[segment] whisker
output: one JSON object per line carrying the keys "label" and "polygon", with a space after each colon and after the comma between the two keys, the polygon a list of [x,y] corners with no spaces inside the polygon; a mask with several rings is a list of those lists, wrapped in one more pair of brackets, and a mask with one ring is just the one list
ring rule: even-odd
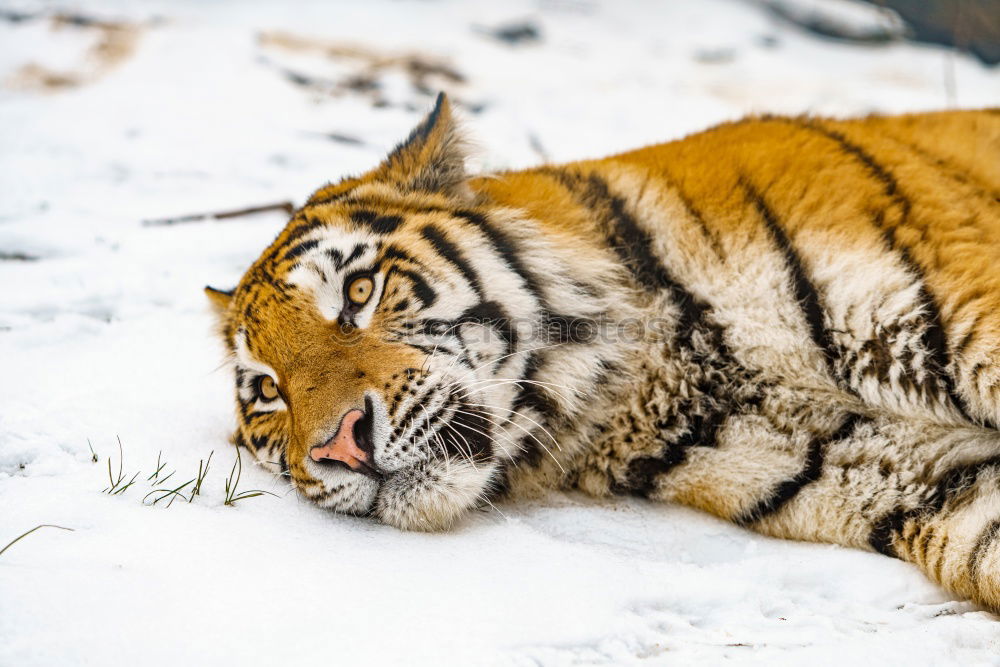
{"label": "whisker", "polygon": [[[473,449],[471,444],[455,427],[451,425],[450,420],[442,420],[442,428],[450,428],[466,445],[466,451],[462,451],[456,442],[456,446],[473,467],[474,469],[478,469],[473,457]],[[453,417],[457,408],[453,408]]]}
{"label": "whisker", "polygon": [[[427,426],[433,426],[433,419],[427,411],[425,407],[421,404],[421,408],[427,416]],[[472,453],[471,446],[466,439],[466,443],[469,448],[468,459],[475,469],[475,464],[472,460]],[[448,459],[447,452],[447,448],[443,441],[439,440],[439,441],[443,448],[442,454],[447,462]],[[442,422],[442,428],[448,426],[447,419]],[[439,435],[438,431],[435,435]]]}
{"label": "whisker", "polygon": [[[458,431],[456,427],[449,422],[445,422],[442,428],[448,428],[464,441],[468,449],[468,453],[459,447],[459,451],[463,454],[463,458],[469,461],[470,465],[472,465],[474,469],[479,470],[471,454],[471,445],[461,432]],[[489,434],[462,423],[463,427],[477,432],[481,434],[493,443],[500,447],[508,457],[507,450]]]}
{"label": "whisker", "polygon": [[[545,446],[532,432],[516,422],[516,421],[508,417],[499,415],[490,415],[497,419],[501,419],[517,427],[534,440],[544,448]],[[511,411],[512,414],[517,414],[523,418],[529,420],[545,432],[553,442],[557,450],[562,451],[559,443],[546,429],[535,421],[523,414],[515,411]],[[465,403],[465,405],[475,405],[491,407],[485,404],[469,404]],[[497,424],[498,428],[501,425]]]}
{"label": "whisker", "polygon": [[[512,415],[516,415],[531,422],[545,433],[557,448],[561,450],[561,447],[558,441],[545,426],[522,412],[511,409],[506,409],[507,413]],[[464,405],[483,407],[491,409],[501,409],[484,403],[470,403],[462,401]],[[494,415],[500,418],[504,418],[498,415]]]}
{"label": "whisker", "polygon": [[[438,348],[440,345],[440,339],[435,344],[430,353],[427,354],[421,366],[421,373],[426,372],[425,366],[436,353]],[[461,326],[461,323],[455,323],[446,330],[437,336],[438,339],[442,338]],[[453,364],[458,357],[456,355],[451,362]]]}
{"label": "whisker", "polygon": [[506,521],[511,520],[499,510],[487,497],[483,496],[482,500],[486,503],[495,511]]}
{"label": "whisker", "polygon": [[[498,440],[492,435],[463,422],[460,424],[464,427],[481,434],[499,447],[508,460],[514,461],[514,459],[511,455],[509,450]],[[490,422],[503,431],[503,434],[511,445],[520,451],[521,448],[506,432],[504,428],[494,422]],[[459,432],[449,423],[447,426],[457,433]],[[465,412],[468,414],[481,418],[481,415]],[[556,462],[557,466],[562,467],[558,460],[557,461],[553,455],[553,458]],[[552,456],[551,452],[546,449],[549,453]]]}
{"label": "whisker", "polygon": [[[539,381],[522,379],[521,380],[504,378],[500,379],[481,380],[470,383],[465,387],[470,387],[474,385],[493,383],[493,386],[500,385],[515,384],[513,385],[529,384],[544,387],[555,387],[567,390],[583,398],[583,393],[568,386],[559,384]],[[481,391],[485,391],[490,388],[490,385],[476,389],[469,388],[465,393],[461,395],[463,398],[474,392]],[[565,400],[570,401],[565,395],[553,389],[549,389],[554,393],[561,397]]]}
{"label": "whisker", "polygon": [[[515,446],[518,450],[524,450],[507,433],[505,428],[498,422],[494,421],[493,417],[498,417],[494,415],[488,416],[456,408],[454,412],[468,415],[477,418],[482,419],[486,421],[504,432],[511,444]],[[514,460],[510,455],[509,451],[497,441],[494,441],[503,451],[506,456],[512,461]],[[460,422],[462,426],[475,429],[464,422]],[[488,437],[492,437],[488,434],[482,433]],[[481,433],[483,431],[476,431]]]}
{"label": "whisker", "polygon": [[474,373],[485,366],[493,364],[504,359],[518,355],[540,350],[548,349],[566,344],[564,343],[555,343],[553,344],[520,350],[502,355],[491,359],[468,371],[454,380],[448,386],[460,383],[469,375]]}
{"label": "whisker", "polygon": [[[274,461],[266,461],[254,460],[252,465],[256,465],[262,467],[265,463],[275,465],[281,467],[281,463]],[[273,472],[271,473],[278,476],[291,477],[290,472],[282,470],[277,471],[279,472]]]}

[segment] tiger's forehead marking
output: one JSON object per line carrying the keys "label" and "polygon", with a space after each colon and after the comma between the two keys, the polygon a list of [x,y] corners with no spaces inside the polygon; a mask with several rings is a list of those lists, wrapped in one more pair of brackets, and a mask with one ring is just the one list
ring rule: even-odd
{"label": "tiger's forehead marking", "polygon": [[[325,228],[316,232],[296,246],[303,249],[295,254],[296,262],[288,271],[286,281],[295,289],[306,295],[324,320],[333,321],[337,319],[344,307],[344,290],[348,279],[355,273],[372,271],[377,293],[381,286],[381,277],[378,273],[377,259],[383,243],[366,232],[331,228]],[[374,293],[371,301],[376,300]]]}

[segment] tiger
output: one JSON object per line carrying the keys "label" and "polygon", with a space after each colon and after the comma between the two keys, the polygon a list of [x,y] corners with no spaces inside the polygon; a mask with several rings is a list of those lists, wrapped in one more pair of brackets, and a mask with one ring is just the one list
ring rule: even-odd
{"label": "tiger", "polygon": [[690,506],[768,536],[841,545],[880,553],[911,563],[944,588],[995,611],[1000,603],[1000,109],[942,111],[841,119],[757,114],[672,141],[603,158],[479,175],[467,173],[468,143],[447,97],[441,93],[429,115],[376,168],[318,188],[230,291],[206,287],[233,370],[238,422],[233,441],[323,509],[367,517],[404,530],[443,531],[485,506],[571,489],[600,497],[627,495]]}

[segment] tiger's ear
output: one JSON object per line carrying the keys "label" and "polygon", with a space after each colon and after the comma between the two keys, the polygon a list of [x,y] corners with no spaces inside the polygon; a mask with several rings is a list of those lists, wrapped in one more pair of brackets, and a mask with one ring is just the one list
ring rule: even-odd
{"label": "tiger's ear", "polygon": [[465,169],[466,151],[465,143],[453,117],[450,103],[443,91],[437,97],[434,109],[411,133],[407,139],[393,150],[373,175],[376,180],[388,182],[406,189],[464,197],[469,193],[466,184],[467,177]]}
{"label": "tiger's ear", "polygon": [[231,304],[234,291],[232,290],[227,291],[218,289],[210,286],[205,286],[204,291],[208,298],[214,312],[220,321],[224,320]]}

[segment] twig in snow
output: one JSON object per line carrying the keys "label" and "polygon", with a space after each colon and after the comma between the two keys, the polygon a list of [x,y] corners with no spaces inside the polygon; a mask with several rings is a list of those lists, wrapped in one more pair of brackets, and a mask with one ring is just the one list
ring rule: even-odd
{"label": "twig in snow", "polygon": [[22,261],[26,262],[37,261],[40,257],[19,251],[7,252],[9,251],[0,251],[0,261]]}
{"label": "twig in snow", "polygon": [[245,216],[272,211],[283,211],[290,216],[295,210],[294,204],[290,201],[276,203],[231,210],[200,213],[174,217],[142,220],[142,225],[147,226],[163,226],[176,224],[209,220],[220,220]]}

